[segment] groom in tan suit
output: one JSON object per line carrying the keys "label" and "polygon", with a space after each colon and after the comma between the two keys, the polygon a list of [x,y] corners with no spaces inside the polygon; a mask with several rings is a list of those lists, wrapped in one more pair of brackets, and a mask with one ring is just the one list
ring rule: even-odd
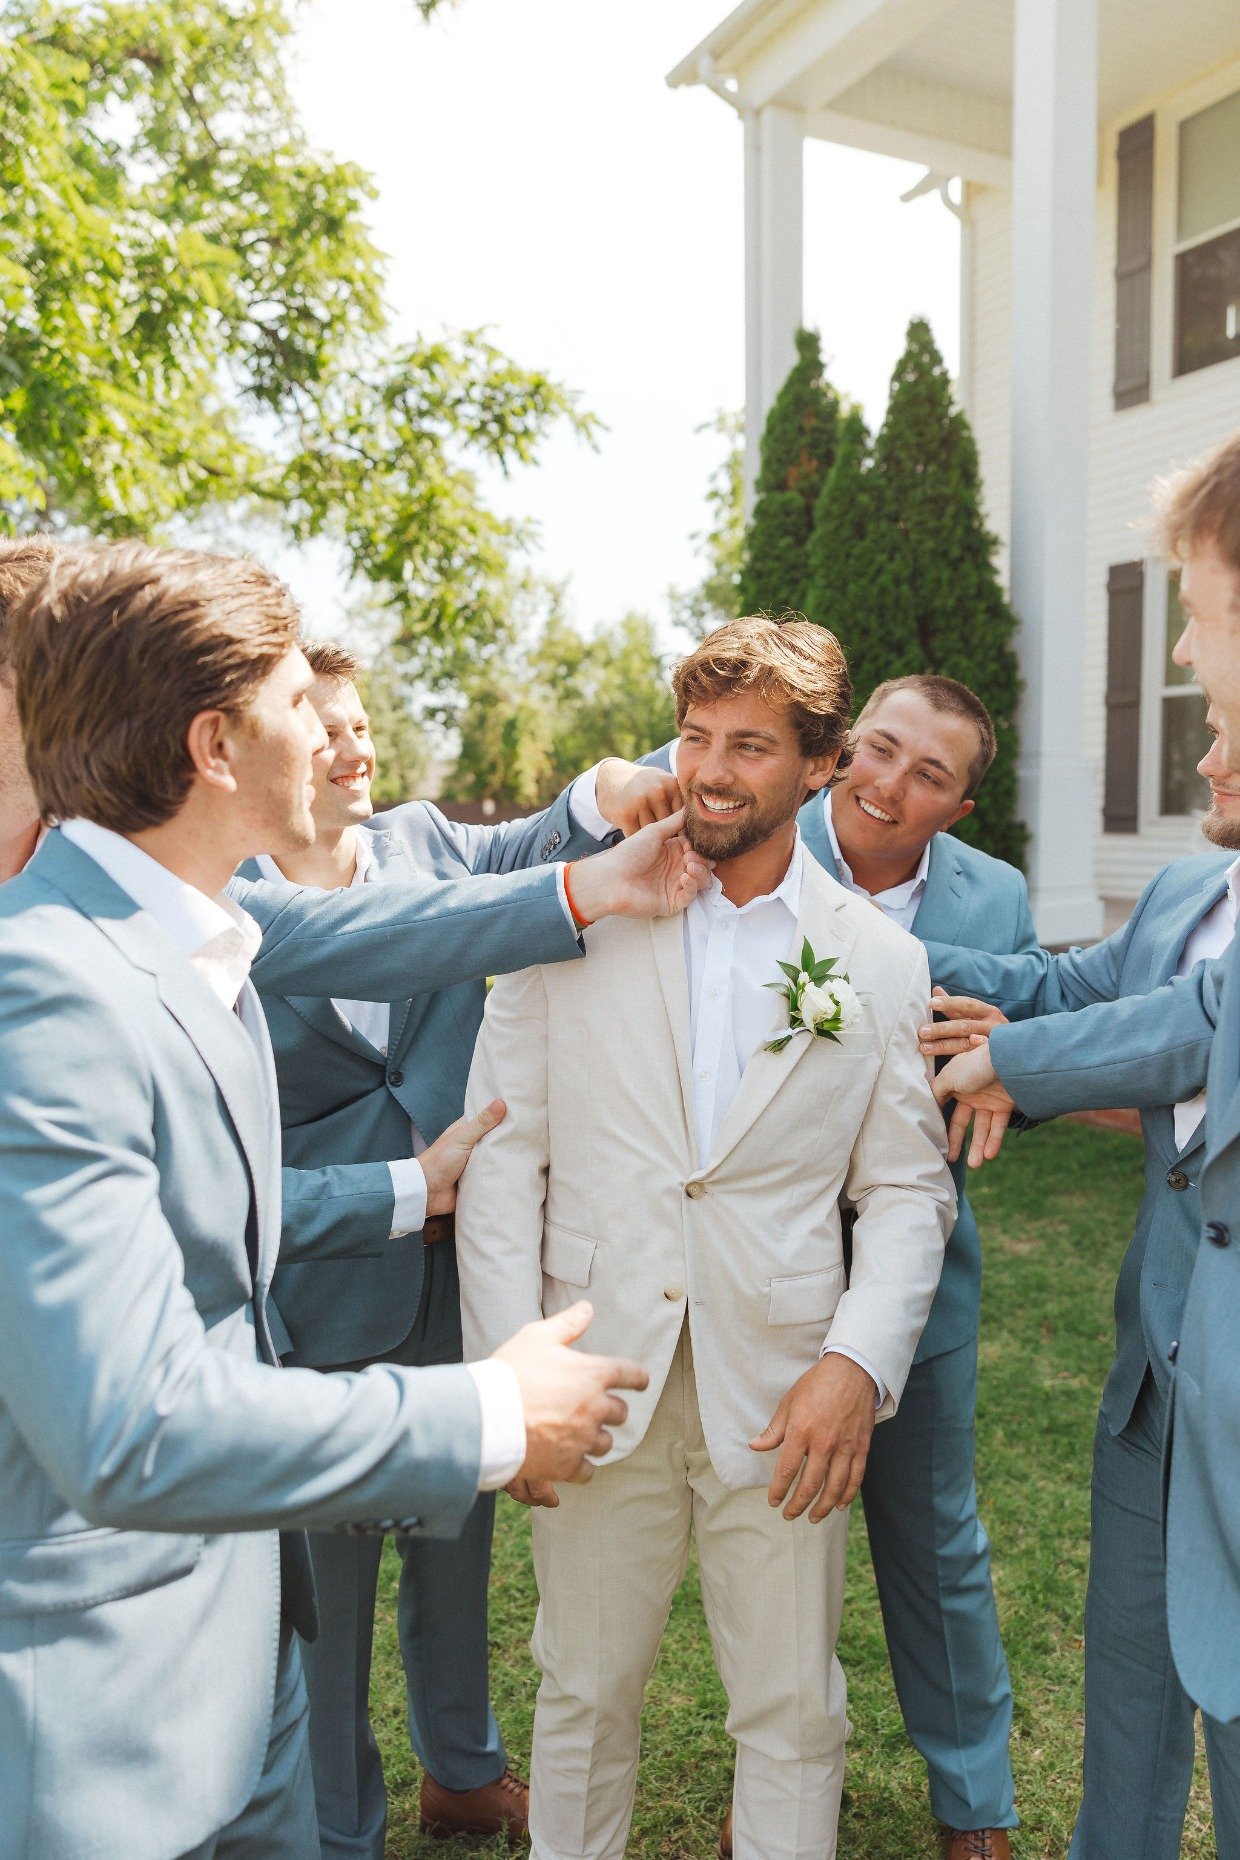
{"label": "groom in tan suit", "polygon": [[[533,1860],[613,1860],[624,1853],[633,1802],[642,1696],[695,1530],[707,1620],[737,1746],[734,1843],[738,1860],[823,1860],[834,1853],[847,1728],[845,1680],[834,1654],[842,1604],[848,1506],[862,1479],[873,1423],[894,1413],[937,1283],[955,1202],[939,1115],[917,1047],[930,987],[922,947],[802,854],[796,811],[846,764],[851,692],[843,655],[831,633],[805,622],[749,618],[712,633],[674,674],[688,838],[715,866],[715,881],[679,922],[602,924],[589,931],[590,963],[531,969],[495,985],[469,1081],[471,1107],[502,1094],[509,1117],[475,1155],[462,1185],[457,1226],[467,1354],[483,1355],[516,1326],[587,1297],[595,1307],[594,1347],[640,1358],[650,1375],[588,1485],[514,1481],[512,1495],[534,1507],[534,1556],[541,1601],[533,1649],[543,1675],[535,1718],[530,1817]],[[856,1208],[851,1277],[846,1279],[839,1198]]]}

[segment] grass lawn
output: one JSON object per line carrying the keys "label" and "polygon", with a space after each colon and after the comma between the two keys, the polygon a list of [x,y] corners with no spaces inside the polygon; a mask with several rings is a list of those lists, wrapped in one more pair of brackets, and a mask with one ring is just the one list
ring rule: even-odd
{"label": "grass lawn", "polygon": [[[1021,1137],[974,1183],[973,1199],[986,1248],[977,1461],[982,1513],[990,1533],[998,1602],[1015,1691],[1014,1764],[1022,1824],[1015,1850],[1025,1860],[1067,1853],[1079,1786],[1083,1607],[1088,1548],[1090,1451],[1097,1403],[1112,1350],[1111,1292],[1140,1194],[1141,1146],[1129,1137],[1064,1123]],[[680,1590],[647,1701],[637,1805],[629,1852],[653,1860],[712,1857],[732,1775],[723,1696],[711,1659],[693,1570]],[[891,1682],[859,1505],[852,1522],[849,1587],[840,1654],[849,1682],[853,1723],[840,1851],[854,1860],[907,1860],[938,1855],[921,1761],[906,1741]],[[526,1514],[501,1495],[492,1590],[493,1695],[514,1764],[526,1774],[536,1678],[527,1647],[535,1606]],[[372,1702],[392,1797],[388,1860],[448,1860],[479,1848],[421,1838],[417,1826],[417,1766],[409,1751],[394,1626],[395,1557],[389,1545],[385,1556]],[[1203,1765],[1199,1760],[1183,1853],[1195,1860],[1214,1854]]]}

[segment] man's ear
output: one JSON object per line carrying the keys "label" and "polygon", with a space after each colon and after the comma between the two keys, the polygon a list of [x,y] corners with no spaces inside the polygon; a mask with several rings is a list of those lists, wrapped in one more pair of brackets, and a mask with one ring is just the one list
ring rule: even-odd
{"label": "man's ear", "polygon": [[975,801],[970,798],[963,801],[941,830],[948,830],[974,811]]}
{"label": "man's ear", "polygon": [[827,755],[810,759],[804,779],[807,790],[811,794],[819,791],[829,783],[834,775],[841,753],[839,748]]}
{"label": "man's ear", "polygon": [[191,719],[187,732],[186,747],[196,777],[218,791],[236,793],[237,783],[233,768],[233,741],[234,720],[221,710],[209,710],[197,714]]}

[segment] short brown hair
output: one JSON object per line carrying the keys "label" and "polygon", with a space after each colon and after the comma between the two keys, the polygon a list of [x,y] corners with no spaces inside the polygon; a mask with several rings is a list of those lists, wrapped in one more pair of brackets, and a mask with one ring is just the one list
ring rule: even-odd
{"label": "short brown hair", "polygon": [[995,758],[997,747],[995,728],[986,706],[967,686],[952,678],[936,674],[913,674],[884,681],[874,689],[859,715],[858,724],[893,693],[908,689],[921,696],[936,712],[959,716],[972,723],[979,737],[979,748],[969,764],[965,790],[966,799],[972,797]]}
{"label": "short brown hair", "polygon": [[749,691],[792,720],[803,755],[815,757],[838,751],[837,777],[852,759],[848,731],[853,692],[844,654],[834,634],[794,613],[777,617],[762,614],[735,619],[709,634],[675,669],[672,677],[678,729],[692,704],[709,703]]}
{"label": "short brown hair", "polygon": [[45,576],[59,546],[49,535],[37,533],[22,537],[0,537],[0,678],[9,683],[11,675],[8,631],[11,616],[23,599]]}
{"label": "short brown hair", "polygon": [[1171,559],[1181,561],[1199,545],[1212,543],[1231,568],[1240,574],[1240,433],[1235,433],[1191,467],[1164,480],[1156,489],[1164,550]]}
{"label": "short brown hair", "polygon": [[290,591],[256,561],[127,542],[64,551],[12,616],[11,645],[17,705],[31,778],[44,818],[84,817],[121,833],[159,825],[177,813],[190,790],[193,771],[186,741],[192,717],[210,709],[241,716],[262,681],[297,643],[298,612]]}
{"label": "short brown hair", "polygon": [[345,683],[355,684],[361,672],[361,664],[357,657],[345,648],[327,641],[301,640],[301,647],[316,679]]}

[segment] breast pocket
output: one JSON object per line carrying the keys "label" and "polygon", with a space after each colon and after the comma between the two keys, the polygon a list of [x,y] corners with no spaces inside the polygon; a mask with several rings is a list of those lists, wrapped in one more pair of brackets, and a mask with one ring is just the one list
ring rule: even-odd
{"label": "breast pocket", "polygon": [[770,1281],[768,1320],[769,1325],[824,1324],[835,1312],[845,1287],[845,1270],[842,1262],[835,1266],[809,1273],[774,1278]]}

